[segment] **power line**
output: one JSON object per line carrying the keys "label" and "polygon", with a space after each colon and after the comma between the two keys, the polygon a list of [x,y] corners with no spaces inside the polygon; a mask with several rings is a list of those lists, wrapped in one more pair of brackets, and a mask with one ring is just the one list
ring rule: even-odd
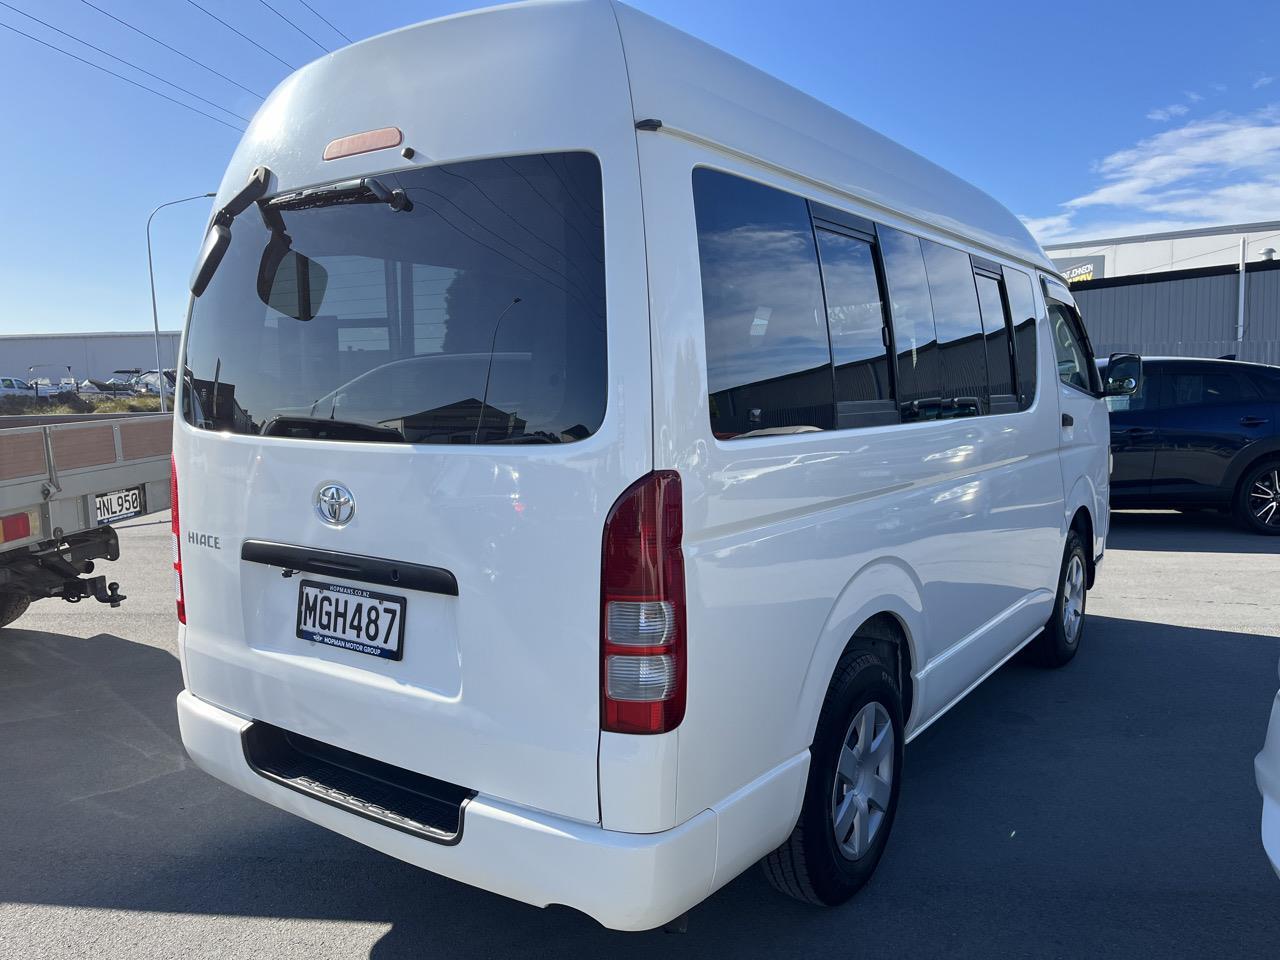
{"label": "power line", "polygon": [[349,43],[353,40],[321,14],[305,0],[298,0],[298,2],[345,40]]}
{"label": "power line", "polygon": [[214,108],[246,122],[250,119],[224,107],[219,104],[128,61],[24,11],[12,5],[4,0],[0,0],[0,5],[69,39],[146,75]]}
{"label": "power line", "polygon": [[194,0],[187,0],[188,3],[236,34],[263,52],[272,57],[291,70],[296,69],[293,65],[262,45],[198,3]]}
{"label": "power line", "polygon": [[232,129],[242,133],[244,129],[205,112],[191,105],[146,86],[132,79],[45,41],[8,24],[0,22],[0,26],[48,48],[124,81],[132,85]]}
{"label": "power line", "polygon": [[245,86],[237,81],[178,49],[107,11],[87,0],[80,0],[87,6],[132,31],[146,38],[180,56],[192,63],[230,83],[259,100],[263,100],[263,95]]}
{"label": "power line", "polygon": [[266,0],[259,0],[259,2],[275,15],[326,53],[331,51],[310,34],[305,31],[296,23],[281,12]]}

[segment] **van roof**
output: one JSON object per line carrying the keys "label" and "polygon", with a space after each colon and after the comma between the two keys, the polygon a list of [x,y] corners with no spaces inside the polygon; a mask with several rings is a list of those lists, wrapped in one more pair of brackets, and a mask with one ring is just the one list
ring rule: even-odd
{"label": "van roof", "polygon": [[[506,44],[519,44],[519,58],[567,75],[615,65],[622,84],[629,84],[633,121],[656,119],[662,122],[662,132],[699,142],[892,214],[1056,274],[1057,270],[1018,218],[987,194],[912,151],[807,94],[710,45],[615,0],[530,0],[450,15],[368,39],[317,60],[285,80],[262,107],[241,144],[245,162],[231,164],[217,204],[242,184],[248,169],[263,160],[250,158],[255,139],[305,183],[305,172],[285,157],[299,158],[298,145],[282,150],[279,110],[311,80],[329,92],[328,117],[343,113],[331,101],[349,92],[352,73],[366,71],[385,85],[394,78],[395,62],[420,42],[430,46],[445,23],[450,45],[472,41],[492,56]],[[484,100],[498,80],[476,83],[473,77],[468,93]],[[407,89],[426,79],[405,75],[396,85]],[[387,98],[407,101],[409,90],[385,91]],[[612,77],[601,77],[601,86],[615,88]],[[422,75],[424,61],[418,58],[414,73]],[[582,56],[565,56],[571,44]],[[502,80],[509,86],[517,80],[510,73]],[[494,126],[503,126],[507,117],[497,117]],[[346,90],[338,92],[335,73]],[[606,54],[620,46],[622,56]]]}

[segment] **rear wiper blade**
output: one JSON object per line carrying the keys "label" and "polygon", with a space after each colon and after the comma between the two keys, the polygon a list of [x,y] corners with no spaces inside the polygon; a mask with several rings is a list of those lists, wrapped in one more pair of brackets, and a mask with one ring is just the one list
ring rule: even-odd
{"label": "rear wiper blade", "polygon": [[313,438],[338,440],[405,441],[402,432],[396,429],[362,422],[305,416],[276,416],[263,425],[260,436],[286,436],[304,433]]}
{"label": "rear wiper blade", "polygon": [[279,195],[266,202],[266,206],[273,210],[300,210],[349,203],[385,203],[395,211],[410,211],[413,205],[402,188],[389,188],[376,177],[363,177],[318,187],[301,190]]}

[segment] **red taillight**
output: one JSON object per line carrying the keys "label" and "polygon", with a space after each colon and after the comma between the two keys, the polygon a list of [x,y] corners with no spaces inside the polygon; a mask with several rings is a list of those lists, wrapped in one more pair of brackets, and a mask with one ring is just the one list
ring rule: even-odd
{"label": "red taillight", "polygon": [[684,717],[686,700],[685,586],[682,549],[682,501],[679,475],[673,471],[656,471],[636,482],[619,497],[605,522],[602,559],[601,670],[602,730],[613,732],[639,734],[662,733],[676,728]]}
{"label": "red taillight", "polygon": [[176,608],[178,620],[182,624],[186,624],[185,605],[185,598],[182,573],[178,486],[175,461],[171,456],[171,478],[170,487],[171,521]]}
{"label": "red taillight", "polygon": [[0,517],[0,544],[27,538],[32,535],[32,528],[31,517],[27,511]]}

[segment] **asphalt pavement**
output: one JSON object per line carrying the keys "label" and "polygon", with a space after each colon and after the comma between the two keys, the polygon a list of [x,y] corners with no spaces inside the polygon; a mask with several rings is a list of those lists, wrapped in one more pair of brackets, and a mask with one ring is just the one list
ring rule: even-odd
{"label": "asphalt pavement", "polygon": [[595,956],[741,957],[766,956],[915,957],[1258,957],[1280,957],[1280,882],[1267,864],[1258,836],[1260,802],[1251,773],[1277,683],[1280,636],[1274,586],[1280,579],[1280,541],[1239,532],[1219,515],[1116,514],[1108,555],[1092,594],[1083,646],[1073,664],[1054,672],[1014,660],[907,748],[901,806],[885,859],[869,886],[845,907],[825,911],[782,898],[753,868],[693,911],[687,934],[613,933],[569,909],[539,910],[417,870],[239,794],[194,768],[181,747],[173,703],[182,683],[175,649],[168,515],[123,524],[121,561],[101,566],[130,598],[120,609],[45,599],[0,636],[0,958],[452,958]]}

